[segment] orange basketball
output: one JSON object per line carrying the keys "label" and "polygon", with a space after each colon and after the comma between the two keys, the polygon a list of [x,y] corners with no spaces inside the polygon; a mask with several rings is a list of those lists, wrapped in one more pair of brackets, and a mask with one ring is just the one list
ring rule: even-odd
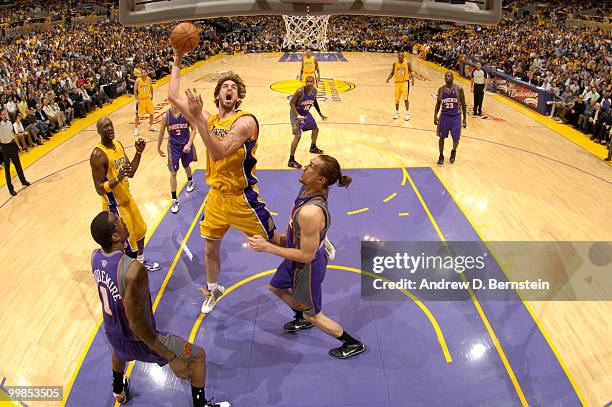
{"label": "orange basketball", "polygon": [[199,42],[199,32],[196,26],[189,22],[181,22],[172,29],[170,36],[171,47],[181,54],[184,54],[196,48]]}

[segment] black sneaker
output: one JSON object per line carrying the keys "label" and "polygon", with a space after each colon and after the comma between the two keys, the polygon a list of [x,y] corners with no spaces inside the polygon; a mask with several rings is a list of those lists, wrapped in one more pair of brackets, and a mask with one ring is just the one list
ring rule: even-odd
{"label": "black sneaker", "polygon": [[452,150],[451,153],[450,159],[449,161],[452,165],[455,161],[456,157],[456,150]]}
{"label": "black sneaker", "polygon": [[329,355],[336,358],[341,359],[346,359],[364,352],[366,348],[364,344],[359,342],[360,343],[351,344],[343,343],[343,345],[337,348],[334,348],[329,351]]}
{"label": "black sneaker", "polygon": [[605,161],[611,161],[611,159],[612,158],[608,157],[603,160]]}
{"label": "black sneaker", "polygon": [[295,319],[283,325],[283,329],[288,332],[293,333],[297,332],[301,330],[313,328],[311,327],[315,326],[311,323],[305,320],[301,319]]}
{"label": "black sneaker", "polygon": [[29,181],[28,183],[27,179],[24,183],[23,181],[22,184],[24,187],[27,187],[31,185]]}
{"label": "black sneaker", "polygon": [[290,159],[288,162],[288,167],[293,168],[299,169],[302,168],[302,165],[296,161]]}
{"label": "black sneaker", "polygon": [[437,165],[440,167],[442,167],[444,163],[444,156],[442,155],[440,155],[438,160]]}
{"label": "black sneaker", "polygon": [[130,383],[128,378],[124,376],[123,391],[119,394],[113,392],[113,395],[117,403],[122,404],[128,403],[129,397]]}
{"label": "black sneaker", "polygon": [[9,191],[10,195],[15,196],[17,195],[17,193],[14,189],[10,188],[9,187]]}
{"label": "black sneaker", "polygon": [[322,154],[323,152],[324,151],[320,149],[316,146],[311,146],[309,150],[310,153],[317,154]]}

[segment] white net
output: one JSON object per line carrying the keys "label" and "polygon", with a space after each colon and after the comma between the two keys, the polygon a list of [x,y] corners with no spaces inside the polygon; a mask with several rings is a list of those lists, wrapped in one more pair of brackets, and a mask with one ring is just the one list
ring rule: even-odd
{"label": "white net", "polygon": [[296,46],[299,47],[308,47],[321,50],[326,50],[327,42],[327,29],[330,15],[315,16],[311,15],[299,16],[292,16],[282,15],[285,23],[286,31],[283,43],[283,48]]}

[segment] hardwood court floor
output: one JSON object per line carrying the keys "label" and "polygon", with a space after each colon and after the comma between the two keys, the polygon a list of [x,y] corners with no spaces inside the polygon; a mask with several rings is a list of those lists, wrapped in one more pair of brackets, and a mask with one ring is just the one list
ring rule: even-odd
{"label": "hardwood court floor", "polygon": [[[89,221],[100,209],[100,201],[94,190],[87,158],[99,139],[94,124],[35,162],[25,173],[34,184],[10,200],[5,186],[0,191],[0,233],[3,283],[0,289],[1,365],[0,377],[6,377],[6,385],[68,385],[100,316],[100,306],[89,268],[89,255],[95,245],[89,234]],[[468,118],[455,165],[434,169],[485,240],[510,241],[578,240],[611,240],[612,214],[612,173],[608,166],[568,140],[507,104],[485,95],[484,111],[494,119]],[[427,64],[411,59],[420,77],[411,91],[411,121],[397,120],[393,120],[393,87],[383,83],[395,58],[392,54],[347,53],[347,62],[320,62],[321,76],[337,81],[326,85],[327,101],[320,104],[329,121],[318,120],[321,129],[318,145],[347,168],[408,167],[434,167],[438,154],[433,122],[434,95],[443,82],[443,73]],[[586,301],[582,302],[534,302],[529,304],[587,404],[604,405],[612,395],[612,342],[612,301]],[[212,109],[212,91],[219,72],[231,70],[240,74],[247,84],[247,95],[242,108],[257,115],[261,128],[260,145],[257,154],[259,168],[285,169],[291,137],[287,94],[271,89],[273,83],[295,79],[300,64],[278,61],[282,54],[249,54],[219,58],[183,76],[182,87],[197,87],[205,96],[205,108]],[[141,131],[149,141],[135,178],[131,182],[131,189],[151,232],[169,205],[168,170],[156,150],[157,134],[148,133],[142,124]],[[125,144],[129,157],[134,155],[132,129],[134,106],[133,102],[111,114],[117,138]],[[313,156],[308,153],[309,135],[304,136],[295,159],[305,163]],[[156,89],[154,101],[162,112],[168,85]],[[200,139],[195,138],[200,157],[197,168],[203,168],[204,149]],[[335,92],[342,85],[339,80],[356,85],[351,91]],[[468,85],[462,82],[469,102],[471,98]],[[260,185],[265,199],[266,185]]]}

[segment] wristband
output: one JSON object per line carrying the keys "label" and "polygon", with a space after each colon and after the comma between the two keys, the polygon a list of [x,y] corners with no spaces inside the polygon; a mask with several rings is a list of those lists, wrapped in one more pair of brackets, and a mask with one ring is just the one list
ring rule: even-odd
{"label": "wristband", "polygon": [[104,189],[105,192],[110,193],[112,189],[111,189],[110,185],[110,181],[105,181],[103,185]]}

